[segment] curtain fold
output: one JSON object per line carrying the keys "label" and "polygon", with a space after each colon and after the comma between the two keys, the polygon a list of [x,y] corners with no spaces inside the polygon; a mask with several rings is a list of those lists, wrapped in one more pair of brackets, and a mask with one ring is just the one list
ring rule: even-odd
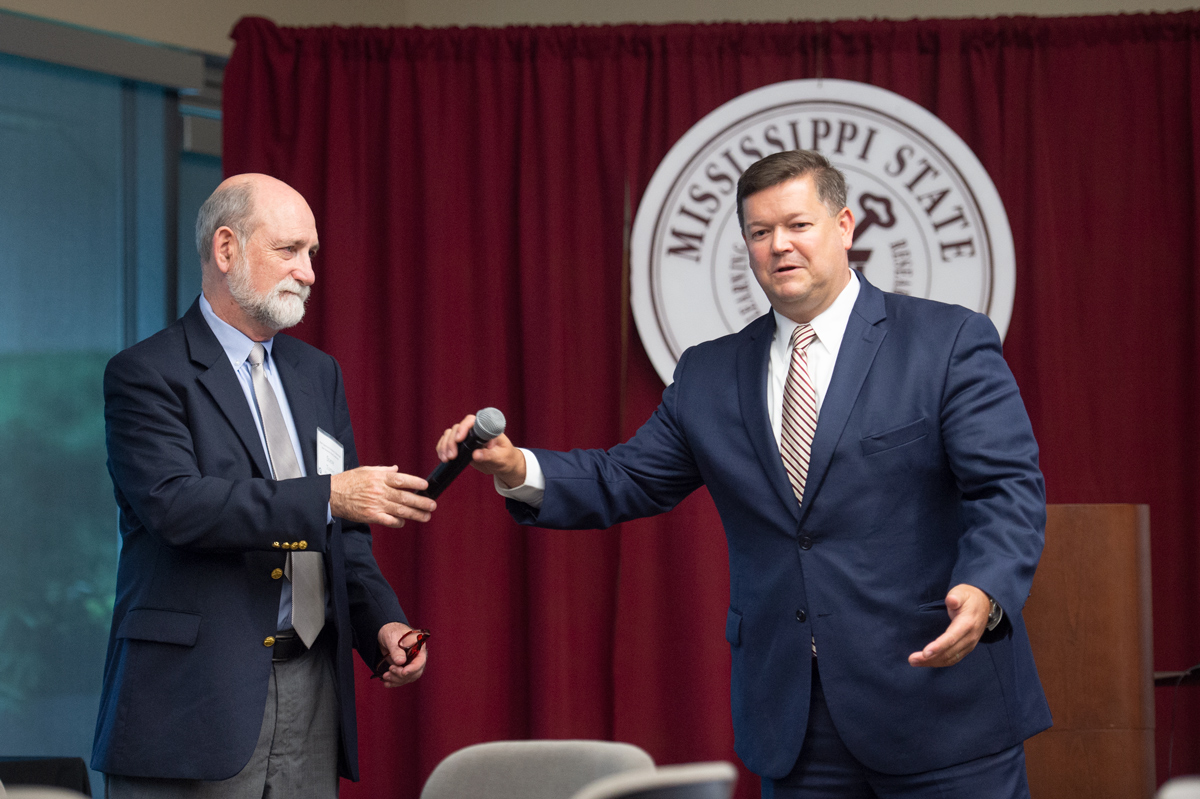
{"label": "curtain fold", "polygon": [[[424,476],[434,466],[433,443],[447,425],[487,404],[501,408],[519,445],[607,447],[630,436],[655,408],[662,386],[633,329],[624,277],[627,195],[632,210],[669,147],[706,113],[744,92],[782,80],[819,77],[863,81],[899,93],[938,115],[972,147],[998,187],[1012,225],[1017,261],[1016,300],[1005,349],[1038,433],[1050,502],[1137,502],[1151,505],[1156,669],[1182,669],[1200,661],[1195,619],[1200,602],[1197,409],[1200,136],[1200,12],[1099,17],[479,29],[282,28],[257,17],[240,21],[224,84],[225,170],[268,172],[294,185],[313,205],[322,241],[310,314],[297,334],[340,359],[362,459]],[[426,775],[449,751],[487,739],[536,737],[616,738],[645,746],[660,763],[732,758],[727,646],[722,636],[728,593],[725,540],[711,501],[702,490],[669,514],[601,532],[556,532],[516,527],[486,478],[471,471],[442,496],[433,523],[376,531],[375,552],[414,623],[433,629],[428,673],[416,686],[389,692],[360,679],[358,702],[363,783],[345,786],[345,795],[415,798]],[[1200,771],[1200,753],[1179,743],[1200,737],[1200,696],[1180,693],[1174,773]],[[1159,692],[1159,777],[1165,778],[1170,694]],[[738,796],[756,796],[757,780],[744,778]]]}

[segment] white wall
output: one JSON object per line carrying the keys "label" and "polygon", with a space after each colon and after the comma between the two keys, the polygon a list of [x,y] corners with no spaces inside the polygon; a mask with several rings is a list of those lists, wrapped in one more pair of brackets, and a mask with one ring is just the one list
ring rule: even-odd
{"label": "white wall", "polygon": [[601,24],[631,22],[779,21],[793,19],[911,18],[1016,15],[1048,16],[1153,11],[1176,11],[1197,7],[1194,0],[937,0],[844,0],[836,3],[795,0],[0,0],[0,8],[220,55],[228,55],[233,46],[227,35],[237,20],[246,15],[265,16],[282,25],[322,25],[425,26],[549,24]]}

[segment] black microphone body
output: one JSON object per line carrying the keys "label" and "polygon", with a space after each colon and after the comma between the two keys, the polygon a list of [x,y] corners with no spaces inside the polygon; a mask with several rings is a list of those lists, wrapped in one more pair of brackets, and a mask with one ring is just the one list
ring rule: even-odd
{"label": "black microphone body", "polygon": [[463,441],[458,444],[457,455],[453,459],[438,465],[427,479],[428,488],[414,493],[430,498],[437,498],[449,485],[472,461],[472,453],[482,447],[505,430],[505,419],[502,413],[494,408],[486,408],[479,411],[475,424]]}
{"label": "black microphone body", "polygon": [[458,453],[454,459],[439,464],[427,478],[428,488],[417,493],[430,498],[435,498],[471,463],[473,451],[485,445],[488,441],[479,439],[472,429],[463,441],[458,444]]}

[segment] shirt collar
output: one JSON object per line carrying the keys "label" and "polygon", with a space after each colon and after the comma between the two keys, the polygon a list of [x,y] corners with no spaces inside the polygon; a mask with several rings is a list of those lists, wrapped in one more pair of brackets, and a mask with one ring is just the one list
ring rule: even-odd
{"label": "shirt collar", "polygon": [[[255,342],[239,330],[218,317],[203,292],[200,296],[200,308],[202,314],[236,371],[241,369],[242,365],[246,362]],[[274,338],[262,342],[267,354],[265,361],[269,362]]]}
{"label": "shirt collar", "polygon": [[[860,282],[856,272],[850,269],[852,277],[830,306],[810,322],[816,334],[817,339],[830,354],[839,352],[841,342],[860,289]],[[790,341],[792,333],[799,324],[773,309],[776,325],[776,333],[773,345],[786,362],[790,361]]]}

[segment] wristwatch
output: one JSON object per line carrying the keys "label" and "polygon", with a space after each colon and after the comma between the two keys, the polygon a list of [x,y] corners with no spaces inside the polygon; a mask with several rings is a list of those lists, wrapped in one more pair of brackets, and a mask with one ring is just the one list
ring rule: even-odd
{"label": "wristwatch", "polygon": [[994,630],[1003,618],[1003,610],[994,599],[989,596],[990,607],[987,622],[986,629],[990,631]]}

